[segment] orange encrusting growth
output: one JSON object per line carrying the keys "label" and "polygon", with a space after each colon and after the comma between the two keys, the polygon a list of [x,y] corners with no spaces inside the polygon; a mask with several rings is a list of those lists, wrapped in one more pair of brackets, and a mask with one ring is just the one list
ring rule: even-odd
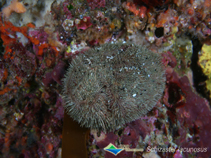
{"label": "orange encrusting growth", "polygon": [[[0,20],[0,31],[1,39],[3,40],[3,44],[5,48],[5,50],[3,58],[6,59],[14,59],[15,51],[12,50],[12,45],[15,44],[17,39],[15,38],[13,38],[9,35],[15,35],[16,32],[20,32],[26,37],[33,43],[36,45],[40,44],[39,43],[39,40],[35,38],[28,36],[28,28],[32,28],[36,27],[32,24],[28,24],[27,26],[19,27],[14,26],[11,22],[7,21],[2,22],[1,17]],[[0,95],[2,95],[9,92],[10,91],[14,90],[12,89],[7,86],[2,90],[0,91]],[[18,84],[18,86],[22,84],[21,83],[22,79],[18,76],[16,76],[15,79],[17,80]],[[6,80],[8,76],[8,72],[6,69],[4,72],[3,80]]]}
{"label": "orange encrusting growth", "polygon": [[[34,25],[30,23],[31,24],[27,24],[27,26],[18,27],[14,26],[11,22],[7,21],[4,21],[4,23],[0,22],[0,28],[1,38],[3,41],[3,45],[7,47],[5,48],[9,50],[8,45],[13,43],[17,41],[16,40],[15,38],[12,38],[8,35],[13,34],[17,33],[15,32],[19,32],[21,33],[27,38],[34,44],[37,45],[39,44],[39,40],[35,38],[28,36],[28,30],[29,28],[33,28],[35,27]],[[1,17],[0,20],[1,22]]]}
{"label": "orange encrusting growth", "polygon": [[48,45],[50,44],[45,43],[43,44],[42,44],[39,46],[38,55],[41,56],[43,55],[43,49],[47,48],[52,47],[56,54],[54,55],[58,56],[59,53],[57,49],[56,48],[56,47]]}
{"label": "orange encrusting growth", "polygon": [[6,18],[10,18],[8,17],[10,16],[12,12],[21,13],[27,12],[26,11],[26,9],[22,3],[18,2],[18,0],[13,0],[10,5],[4,8],[3,8],[2,12],[4,17]]}
{"label": "orange encrusting growth", "polygon": [[141,16],[139,17],[144,18],[146,13],[147,9],[145,6],[137,7],[137,5],[135,5],[135,4],[131,2],[127,2],[126,5],[126,9],[127,9],[132,12],[137,16]]}
{"label": "orange encrusting growth", "polygon": [[17,79],[18,83],[18,85],[20,85],[22,81],[22,79],[20,77],[16,76],[15,78]]}
{"label": "orange encrusting growth", "polygon": [[12,90],[13,89],[11,89],[7,87],[6,87],[2,90],[0,90],[0,95],[2,95]]}
{"label": "orange encrusting growth", "polygon": [[[11,50],[9,46],[8,45],[13,43],[16,42],[16,39],[9,36],[12,33],[19,32],[21,33],[33,43],[33,44],[38,45],[40,44],[39,40],[35,38],[28,35],[28,29],[31,28],[35,28],[35,26],[31,23],[27,24],[26,26],[18,27],[14,26],[11,22],[7,21],[5,21],[3,25],[3,23],[0,23],[0,27],[1,37],[3,41],[4,46],[6,46],[5,56],[7,59],[8,55],[7,53],[10,52],[11,54]],[[43,49],[46,48],[51,47],[51,45],[47,44],[42,44],[39,46],[39,50],[38,55],[42,55],[43,53]],[[56,56],[58,56],[58,51],[53,45],[52,47],[56,52]]]}
{"label": "orange encrusting growth", "polygon": [[47,143],[46,145],[46,149],[49,154],[53,149],[53,147],[54,147],[52,143]]}
{"label": "orange encrusting growth", "polygon": [[8,69],[6,67],[4,70],[3,77],[1,79],[3,82],[6,81],[8,74]]}
{"label": "orange encrusting growth", "polygon": [[[49,44],[48,43],[40,44],[40,41],[35,37],[30,36],[28,32],[29,28],[36,28],[34,27],[36,26],[31,23],[21,27],[17,27],[12,24],[12,23],[8,21],[4,21],[3,23],[1,16],[0,18],[0,35],[3,42],[4,48],[4,53],[3,57],[6,61],[8,59],[13,60],[15,57],[16,52],[13,49],[14,44],[17,44],[18,42],[16,37],[16,33],[19,32],[23,34],[29,41],[30,42],[38,47],[38,54],[36,55],[42,56],[43,54],[43,50],[46,49],[52,48],[55,52],[55,56],[58,56],[59,53],[56,47]],[[9,92],[9,91],[13,91],[15,89],[12,89],[7,86],[5,86],[3,90],[0,90],[0,95],[2,95]],[[19,76],[15,76],[16,82],[17,82],[17,86],[19,86],[22,84],[22,80],[24,80]],[[8,71],[6,70],[5,70],[3,78],[4,81],[7,80],[8,75]],[[17,5],[21,4],[19,1]]]}

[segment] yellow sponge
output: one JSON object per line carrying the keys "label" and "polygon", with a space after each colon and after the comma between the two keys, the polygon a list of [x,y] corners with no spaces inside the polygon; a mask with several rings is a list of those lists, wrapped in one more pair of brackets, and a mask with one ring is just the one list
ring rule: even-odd
{"label": "yellow sponge", "polygon": [[[204,74],[208,77],[208,80],[206,80],[206,85],[207,89],[211,92],[211,45],[206,45],[205,43],[202,47],[201,55],[200,55],[199,59],[199,63],[202,69]],[[210,96],[211,98],[211,94],[210,92]]]}

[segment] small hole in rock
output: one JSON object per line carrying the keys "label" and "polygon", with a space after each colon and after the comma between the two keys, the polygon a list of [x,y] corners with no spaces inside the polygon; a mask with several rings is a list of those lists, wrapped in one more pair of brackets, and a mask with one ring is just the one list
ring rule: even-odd
{"label": "small hole in rock", "polygon": [[155,32],[155,36],[158,38],[162,37],[164,34],[164,28],[162,27],[158,27],[160,28],[156,28]]}

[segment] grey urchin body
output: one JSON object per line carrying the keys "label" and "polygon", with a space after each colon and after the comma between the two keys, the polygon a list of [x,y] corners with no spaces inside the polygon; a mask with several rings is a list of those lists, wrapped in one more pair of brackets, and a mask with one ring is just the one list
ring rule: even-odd
{"label": "grey urchin body", "polygon": [[64,80],[64,86],[63,97],[65,109],[69,115],[83,126],[93,129],[101,130],[106,132],[115,130],[115,129],[144,115],[153,108],[158,100],[162,95],[165,85],[164,71],[161,62],[161,56],[146,49],[131,43],[119,43],[115,44],[105,44],[97,48],[89,50],[83,54],[80,54],[72,61]]}

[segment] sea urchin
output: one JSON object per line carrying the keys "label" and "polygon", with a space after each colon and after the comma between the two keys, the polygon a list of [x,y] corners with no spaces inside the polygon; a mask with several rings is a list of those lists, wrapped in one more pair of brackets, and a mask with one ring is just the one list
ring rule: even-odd
{"label": "sea urchin", "polygon": [[105,44],[100,47],[86,51],[84,54],[80,54],[73,59],[64,80],[63,99],[65,108],[68,114],[83,126],[105,132],[113,131],[118,127],[120,127],[126,123],[133,121],[144,115],[153,108],[158,100],[161,96],[165,86],[164,70],[162,67],[160,55],[152,52],[145,48],[131,43],[119,43],[113,44]]}

